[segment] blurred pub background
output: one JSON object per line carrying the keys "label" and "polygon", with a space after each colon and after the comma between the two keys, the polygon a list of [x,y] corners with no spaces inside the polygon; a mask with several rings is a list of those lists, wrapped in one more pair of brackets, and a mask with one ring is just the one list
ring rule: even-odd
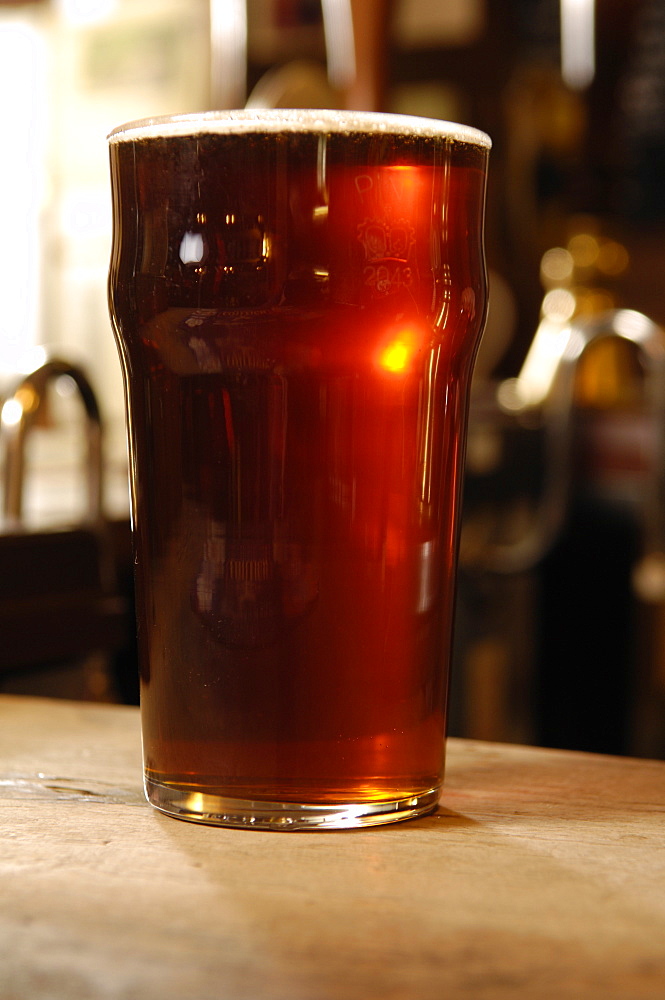
{"label": "blurred pub background", "polygon": [[664,758],[665,754],[665,333],[665,0],[30,0],[0,0],[0,88],[4,134],[0,162],[0,369],[2,512],[0,531],[0,691],[133,702],[137,698],[122,385],[105,299],[111,223],[106,133],[122,121],[161,114],[244,106],[344,107],[399,112],[462,121],[486,130],[494,139],[486,225],[491,307],[473,388],[450,732],[454,735]]}

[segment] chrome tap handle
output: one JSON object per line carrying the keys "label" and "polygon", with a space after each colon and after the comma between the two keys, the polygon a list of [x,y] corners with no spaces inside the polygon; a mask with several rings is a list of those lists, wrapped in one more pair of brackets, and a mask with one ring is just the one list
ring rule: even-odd
{"label": "chrome tap handle", "polygon": [[87,520],[92,523],[100,523],[104,517],[103,486],[102,421],[96,395],[87,376],[80,367],[58,357],[52,357],[17,383],[4,400],[0,420],[0,436],[4,444],[5,455],[3,512],[6,523],[17,525],[21,523],[23,511],[23,490],[25,474],[25,450],[26,440],[50,383],[60,377],[67,376],[75,383],[84,407],[86,418],[87,461],[86,466]]}
{"label": "chrome tap handle", "polygon": [[[591,317],[571,321],[564,330],[546,396],[539,405],[545,429],[545,484],[532,524],[522,537],[513,543],[489,545],[483,559],[484,567],[498,573],[516,573],[532,569],[553,544],[565,521],[569,502],[572,473],[572,425],[575,381],[581,357],[592,342],[605,337],[617,337],[636,345],[645,374],[645,407],[654,424],[654,451],[649,479],[645,488],[641,511],[645,554],[636,571],[635,581],[642,581],[642,590],[650,588],[662,596],[649,599],[665,599],[665,331],[643,314],[634,310],[616,309]],[[521,390],[519,377],[499,387],[498,397],[514,401],[508,412],[521,417],[535,408],[526,401],[529,392]]]}

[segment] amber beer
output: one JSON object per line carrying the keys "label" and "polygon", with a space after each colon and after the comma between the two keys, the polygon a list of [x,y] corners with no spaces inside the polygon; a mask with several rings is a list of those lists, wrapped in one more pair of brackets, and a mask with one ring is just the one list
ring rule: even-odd
{"label": "amber beer", "polygon": [[165,812],[202,822],[286,829],[366,825],[418,815],[435,807],[442,781],[458,519],[469,383],[485,312],[486,292],[482,237],[488,138],[472,129],[421,119],[326,112],[229,112],[132,123],[110,134],[114,229],[110,282],[111,311],[125,378],[130,448],[145,776],[148,799]]}

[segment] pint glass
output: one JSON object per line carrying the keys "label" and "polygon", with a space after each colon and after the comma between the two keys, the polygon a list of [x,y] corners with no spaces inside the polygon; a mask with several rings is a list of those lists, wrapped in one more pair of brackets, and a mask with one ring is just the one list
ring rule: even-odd
{"label": "pint glass", "polygon": [[409,117],[337,112],[242,111],[158,119],[124,125],[109,136],[114,214],[109,303],[124,375],[130,456],[145,783],[148,801],[168,814],[199,822],[271,829],[310,829],[373,825],[415,816],[435,809],[442,783],[459,512],[469,383],[485,312],[486,290],[482,235],[489,138],[468,127]]}

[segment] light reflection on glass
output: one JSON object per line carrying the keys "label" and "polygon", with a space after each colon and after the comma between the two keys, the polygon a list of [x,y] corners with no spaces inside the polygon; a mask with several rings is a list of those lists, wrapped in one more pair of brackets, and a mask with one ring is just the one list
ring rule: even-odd
{"label": "light reflection on glass", "polygon": [[203,259],[205,250],[203,236],[200,232],[194,232],[188,231],[183,235],[180,246],[179,255],[181,262],[186,265],[194,263],[200,263]]}
{"label": "light reflection on glass", "polygon": [[415,356],[422,346],[422,336],[415,328],[410,326],[400,330],[393,335],[388,342],[381,347],[378,358],[378,365],[387,372],[397,374],[405,372],[411,365]]}

